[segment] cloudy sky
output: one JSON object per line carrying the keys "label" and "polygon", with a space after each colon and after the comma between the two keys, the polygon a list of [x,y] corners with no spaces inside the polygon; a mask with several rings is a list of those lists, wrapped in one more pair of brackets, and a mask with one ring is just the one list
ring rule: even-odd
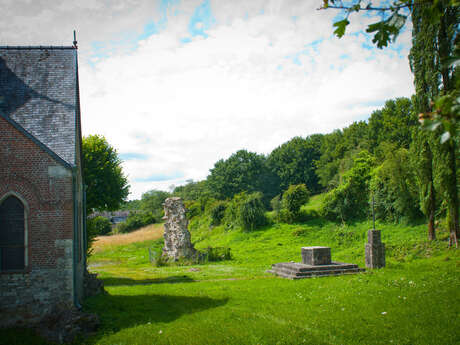
{"label": "cloudy sky", "polygon": [[333,36],[332,22],[343,15],[333,10],[317,11],[321,0],[111,0],[0,0],[3,15],[0,24],[0,45],[71,45],[73,29],[77,30],[83,134],[103,134],[118,151],[131,186],[130,199],[140,198],[141,194],[152,189],[168,190],[171,185],[180,185],[189,179],[200,180],[206,177],[216,161],[242,149],[266,154],[292,137],[328,132],[348,125],[354,121],[367,119],[372,111],[379,108],[390,98],[409,96],[413,93],[412,77],[408,65],[407,57],[410,44],[410,25],[390,48],[379,50],[373,47],[370,37],[364,33],[366,24],[377,21],[379,17],[353,15],[346,37],[339,40]]}

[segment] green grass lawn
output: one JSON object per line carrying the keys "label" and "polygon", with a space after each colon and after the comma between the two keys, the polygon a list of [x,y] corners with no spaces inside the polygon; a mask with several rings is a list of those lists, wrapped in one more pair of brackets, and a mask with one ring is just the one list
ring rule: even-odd
{"label": "green grass lawn", "polygon": [[191,234],[197,248],[227,246],[232,249],[233,260],[190,266],[153,267],[149,261],[148,248],[161,248],[161,240],[140,242],[111,248],[94,254],[90,260],[91,270],[97,272],[104,281],[108,294],[89,298],[84,305],[85,310],[97,313],[103,324],[97,335],[80,342],[86,344],[324,344],[438,344],[443,345],[460,344],[459,320],[460,304],[460,263],[458,250],[447,248],[446,234],[439,234],[441,240],[430,243],[426,241],[425,225],[412,226],[377,224],[387,248],[387,268],[354,275],[314,278],[294,281],[275,277],[265,272],[274,263],[285,261],[300,261],[300,246],[323,245],[332,247],[332,260],[355,263],[364,268],[364,247],[369,221],[345,226],[314,219],[301,224],[276,224],[251,233],[234,230],[227,232],[221,227],[197,229]]}

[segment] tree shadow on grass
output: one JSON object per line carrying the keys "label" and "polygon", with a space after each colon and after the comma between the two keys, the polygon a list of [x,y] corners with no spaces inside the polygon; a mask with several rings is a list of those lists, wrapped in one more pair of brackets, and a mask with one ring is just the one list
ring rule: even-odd
{"label": "tree shadow on grass", "polygon": [[195,282],[195,280],[185,275],[179,276],[171,276],[159,278],[147,279],[134,279],[121,277],[119,278],[113,277],[100,279],[104,282],[104,286],[117,286],[126,285],[130,286],[135,285],[140,285],[161,284],[166,283],[170,284],[175,283],[186,283]]}
{"label": "tree shadow on grass", "polygon": [[208,297],[165,295],[113,295],[107,294],[92,297],[87,300],[85,304],[85,311],[98,314],[101,321],[101,329],[99,333],[101,335],[108,332],[116,332],[122,329],[150,323],[169,323],[179,318],[184,315],[203,311],[212,308],[216,308],[224,305],[228,302],[228,298],[220,299],[213,299]]}

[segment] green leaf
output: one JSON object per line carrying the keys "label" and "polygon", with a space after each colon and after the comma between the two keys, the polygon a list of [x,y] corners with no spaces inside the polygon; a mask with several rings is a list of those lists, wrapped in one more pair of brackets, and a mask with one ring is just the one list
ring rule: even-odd
{"label": "green leaf", "polygon": [[373,38],[372,42],[376,44],[378,48],[382,48],[383,46],[387,46],[389,41],[390,41],[390,32],[391,34],[390,27],[386,25],[384,21],[382,21],[369,25],[366,31],[366,32],[370,33],[375,32],[374,38]]}
{"label": "green leaf", "polygon": [[345,34],[346,26],[350,23],[347,19],[343,19],[343,20],[336,22],[332,25],[337,28],[335,29],[334,34],[339,38],[340,38]]}

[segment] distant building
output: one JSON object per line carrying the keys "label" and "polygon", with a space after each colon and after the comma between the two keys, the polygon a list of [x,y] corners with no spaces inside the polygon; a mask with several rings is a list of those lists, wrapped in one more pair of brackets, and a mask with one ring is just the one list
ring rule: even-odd
{"label": "distant building", "polygon": [[0,325],[11,325],[20,322],[34,321],[51,312],[56,307],[79,305],[83,297],[83,280],[85,268],[84,194],[82,177],[81,136],[77,51],[75,47],[4,47],[0,48]]}

